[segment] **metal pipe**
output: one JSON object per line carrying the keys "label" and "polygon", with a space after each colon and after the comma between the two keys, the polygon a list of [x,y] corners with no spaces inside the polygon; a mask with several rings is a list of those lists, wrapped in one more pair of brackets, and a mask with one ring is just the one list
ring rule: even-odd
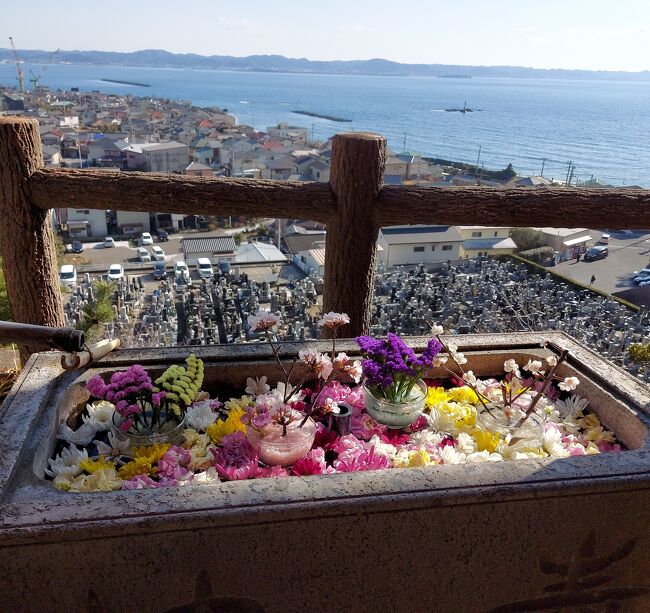
{"label": "metal pipe", "polygon": [[69,352],[77,352],[83,350],[85,343],[85,336],[83,331],[68,327],[52,327],[10,322],[0,321],[0,342],[18,343],[23,345],[43,347],[43,349],[54,349]]}

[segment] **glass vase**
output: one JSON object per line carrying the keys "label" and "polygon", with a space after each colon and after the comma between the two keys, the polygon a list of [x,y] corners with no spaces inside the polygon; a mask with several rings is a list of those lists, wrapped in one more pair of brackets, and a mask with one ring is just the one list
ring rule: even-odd
{"label": "glass vase", "polygon": [[[179,421],[176,416],[170,417],[169,421],[165,421],[159,426],[155,426],[152,429],[144,428],[138,423],[133,427],[127,431],[121,430],[119,426],[123,419],[116,411],[112,418],[111,428],[117,439],[123,442],[128,442],[131,447],[148,446],[159,443],[166,443],[175,444],[181,442],[183,432],[185,428],[185,417]],[[146,412],[147,419],[151,420],[151,411]],[[161,417],[164,419],[165,415],[164,412]]]}
{"label": "glass vase", "polygon": [[500,439],[505,441],[510,445],[517,445],[523,448],[535,449],[543,446],[544,425],[546,420],[545,416],[534,411],[521,423],[525,413],[518,411],[505,413],[501,407],[497,407],[484,410],[477,414],[477,427],[488,432],[499,434]]}
{"label": "glass vase", "polygon": [[426,384],[420,379],[413,388],[407,399],[402,403],[393,403],[385,399],[375,397],[368,387],[363,386],[364,393],[365,411],[380,423],[386,425],[390,428],[399,429],[404,428],[412,424],[423,413],[427,389]]}
{"label": "glass vase", "polygon": [[271,423],[259,430],[247,426],[247,438],[256,450],[261,461],[268,466],[279,465],[283,467],[289,467],[299,460],[306,456],[311,449],[315,438],[316,430],[316,424],[310,416],[302,427],[298,427],[305,417],[301,414],[300,418],[288,425],[286,435],[283,435],[283,430],[281,426]]}

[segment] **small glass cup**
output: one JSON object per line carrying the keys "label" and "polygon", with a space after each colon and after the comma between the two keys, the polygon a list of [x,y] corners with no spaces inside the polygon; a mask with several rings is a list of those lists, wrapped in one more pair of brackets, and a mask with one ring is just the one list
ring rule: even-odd
{"label": "small glass cup", "polygon": [[306,456],[311,449],[315,438],[316,430],[316,424],[311,417],[307,418],[303,426],[299,427],[305,415],[301,415],[301,417],[287,426],[287,433],[283,436],[281,426],[272,423],[264,427],[261,432],[249,426],[246,429],[247,438],[256,450],[261,461],[268,466],[279,465],[283,467],[289,467],[299,460]]}
{"label": "small glass cup", "polygon": [[423,413],[427,389],[426,385],[423,380],[419,380],[414,387],[409,400],[403,403],[392,403],[385,399],[376,398],[367,386],[363,386],[364,394],[365,408],[366,412],[374,418],[378,422],[388,426],[389,428],[398,429],[404,428],[412,424]]}

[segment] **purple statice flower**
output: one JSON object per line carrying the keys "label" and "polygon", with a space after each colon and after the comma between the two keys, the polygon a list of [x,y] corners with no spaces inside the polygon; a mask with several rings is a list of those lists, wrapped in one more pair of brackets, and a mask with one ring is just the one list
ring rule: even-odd
{"label": "purple statice flower", "polygon": [[152,404],[155,406],[160,406],[162,400],[166,397],[167,393],[168,392],[162,391],[161,392],[153,393],[152,396]]}
{"label": "purple statice flower", "polygon": [[386,456],[374,453],[374,444],[369,450],[357,451],[348,454],[335,460],[333,465],[336,471],[341,472],[351,472],[373,470],[385,469],[390,467],[390,462]]}
{"label": "purple statice flower", "polygon": [[436,339],[434,338],[429,340],[427,347],[419,357],[417,357],[414,363],[415,367],[419,369],[426,369],[432,367],[434,359],[435,359],[442,349],[442,344]]}
{"label": "purple statice flower", "polygon": [[102,399],[103,400],[107,390],[107,386],[100,375],[95,375],[89,379],[86,384],[86,387],[91,394],[95,397]]}
{"label": "purple statice flower", "polygon": [[214,466],[220,477],[226,480],[239,480],[257,477],[259,473],[258,458],[256,451],[242,432],[236,432],[224,437],[219,448],[210,450],[214,457]]}
{"label": "purple statice flower", "polygon": [[379,339],[375,339],[369,336],[358,336],[356,341],[360,348],[362,353],[367,355],[370,357],[385,357],[386,345],[385,341]]}
{"label": "purple statice flower", "polygon": [[128,418],[122,421],[121,421],[119,425],[119,429],[123,432],[127,432],[133,427],[134,423],[134,419],[132,418]]}

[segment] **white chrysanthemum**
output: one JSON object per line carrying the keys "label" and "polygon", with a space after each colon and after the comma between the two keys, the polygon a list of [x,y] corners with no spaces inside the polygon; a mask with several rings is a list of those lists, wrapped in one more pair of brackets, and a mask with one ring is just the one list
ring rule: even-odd
{"label": "white chrysanthemum", "polygon": [[452,446],[446,445],[439,451],[439,455],[444,464],[462,464],[466,462],[466,454],[458,451]]}
{"label": "white chrysanthemum", "polygon": [[206,400],[194,404],[187,409],[186,414],[186,424],[191,428],[193,428],[199,431],[205,431],[207,427],[216,421],[217,415],[210,407],[210,401]]}
{"label": "white chrysanthemum", "polygon": [[370,440],[364,443],[364,447],[369,450],[373,446],[375,454],[385,456],[392,464],[397,454],[397,449],[394,445],[381,441],[379,436],[375,434]]}
{"label": "white chrysanthemum", "polygon": [[101,400],[88,405],[87,403],[86,408],[88,415],[83,415],[82,419],[84,423],[90,423],[96,427],[96,432],[110,430],[112,418],[115,411],[115,406],[111,403],[105,400]]}
{"label": "white chrysanthemum", "polygon": [[89,444],[95,436],[98,430],[98,426],[96,422],[87,421],[87,422],[82,423],[80,427],[73,431],[65,422],[60,425],[59,431],[57,438],[72,444],[82,446]]}
{"label": "white chrysanthemum", "polygon": [[455,417],[445,411],[439,406],[433,406],[430,408],[429,421],[430,427],[441,432],[452,432],[455,428]]}
{"label": "white chrysanthemum", "polygon": [[250,395],[256,397],[260,395],[265,394],[270,391],[270,387],[267,383],[267,377],[265,376],[253,378],[249,377],[247,378],[245,392]]}
{"label": "white chrysanthemum", "polygon": [[478,449],[476,442],[468,433],[464,432],[459,432],[457,438],[456,444],[456,448],[467,455],[476,452]]}
{"label": "white chrysanthemum", "polygon": [[68,447],[63,449],[61,453],[54,458],[48,459],[48,466],[44,469],[46,474],[53,478],[60,475],[68,475],[72,477],[79,475],[82,471],[80,466],[80,462],[88,459],[88,453],[86,449],[80,450],[75,445],[68,445]]}
{"label": "white chrysanthemum", "polygon": [[108,444],[102,441],[96,440],[92,441],[96,445],[98,454],[101,455],[116,457],[122,455],[131,457],[132,453],[128,440],[120,440],[111,429],[109,430],[107,435],[108,439]]}
{"label": "white chrysanthemum", "polygon": [[425,429],[420,431],[410,434],[409,439],[409,443],[422,447],[436,446],[440,444],[446,435],[440,432],[435,432],[430,429]]}
{"label": "white chrysanthemum", "polygon": [[587,399],[576,394],[575,394],[563,400],[557,400],[555,403],[555,408],[563,419],[569,416],[574,417],[583,412],[590,403]]}
{"label": "white chrysanthemum", "polygon": [[562,458],[570,456],[570,453],[565,447],[562,442],[562,434],[558,428],[554,427],[547,427],[543,436],[543,446],[546,452],[552,457],[557,457]]}
{"label": "white chrysanthemum", "polygon": [[466,463],[473,463],[496,462],[504,460],[501,454],[495,452],[491,453],[486,450],[483,451],[472,453],[468,455],[467,454]]}

